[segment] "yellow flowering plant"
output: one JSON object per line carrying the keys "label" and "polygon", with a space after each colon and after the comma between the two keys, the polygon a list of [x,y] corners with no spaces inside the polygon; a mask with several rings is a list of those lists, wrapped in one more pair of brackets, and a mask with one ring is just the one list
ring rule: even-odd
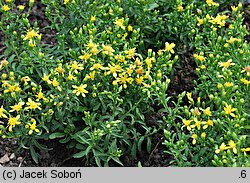
{"label": "yellow flowering plant", "polygon": [[[243,22],[242,4],[237,1],[217,1],[213,0],[195,1],[176,0],[172,1],[150,0],[140,1],[104,0],[96,1],[66,0],[62,1],[52,0],[42,0],[48,22],[45,26],[29,17],[36,2],[32,0],[25,4],[13,1],[1,2],[1,17],[0,28],[5,43],[0,54],[0,134],[1,138],[16,138],[21,148],[29,149],[34,162],[39,163],[38,149],[46,149],[44,140],[55,139],[73,149],[72,157],[86,159],[86,167],[91,163],[99,166],[124,165],[123,156],[129,152],[134,159],[144,150],[151,155],[157,146],[152,137],[157,134],[162,137],[166,153],[171,156],[170,166],[249,166],[249,123],[250,119],[249,90],[250,78],[249,43],[244,39],[248,32]],[[168,90],[178,78],[175,74],[178,69],[186,70],[182,67],[187,58],[196,64],[195,73],[198,79],[194,81],[195,90],[173,92]],[[153,123],[149,122],[148,116],[157,116]],[[228,11],[221,11],[229,4],[233,6]],[[190,73],[183,73],[184,78]]]}
{"label": "yellow flowering plant", "polygon": [[[7,74],[1,78],[2,86],[0,92],[4,93],[0,96],[4,104],[1,110],[1,117],[6,118],[6,128],[1,130],[1,137],[6,138],[17,138],[21,146],[29,148],[33,158],[37,163],[40,157],[34,152],[38,148],[45,148],[39,139],[59,139],[61,143],[69,143],[71,148],[76,148],[79,152],[73,155],[76,158],[88,157],[99,166],[108,166],[110,160],[122,165],[120,158],[125,150],[129,149],[132,157],[136,157],[141,148],[142,143],[146,141],[148,154],[151,150],[151,136],[164,127],[151,127],[146,124],[144,114],[153,112],[152,104],[158,98],[154,88],[162,88],[162,97],[168,86],[168,80],[164,81],[172,69],[174,63],[178,61],[178,57],[172,57],[176,44],[168,42],[157,53],[151,49],[144,51],[147,55],[139,53],[138,46],[140,35],[140,29],[132,26],[127,14],[123,16],[122,8],[114,6],[112,11],[109,6],[102,7],[94,14],[87,14],[85,21],[75,18],[79,22],[66,32],[67,26],[72,26],[68,21],[68,17],[60,16],[60,12],[56,11],[58,18],[64,23],[59,26],[54,20],[48,9],[51,5],[58,10],[64,8],[74,14],[77,7],[82,6],[77,2],[65,1],[61,8],[58,1],[42,1],[47,7],[47,15],[51,22],[51,28],[55,28],[59,33],[56,38],[57,44],[53,47],[44,41],[44,36],[37,22],[31,24],[28,19],[29,12],[25,13],[22,20],[19,33],[13,36],[7,31],[3,33],[13,37],[14,43],[21,46],[19,51],[17,47],[4,53],[5,60],[1,62],[1,70]],[[108,9],[109,13],[100,16],[99,12],[104,12]],[[136,126],[141,126],[142,131],[137,131]],[[18,16],[12,13],[13,17]]]}
{"label": "yellow flowering plant", "polygon": [[[196,90],[192,93],[187,93],[187,98],[190,105],[183,108],[185,115],[182,121],[182,130],[181,135],[185,134],[190,141],[188,147],[190,154],[185,157],[181,163],[190,164],[189,158],[193,160],[194,165],[227,166],[249,166],[249,162],[246,158],[247,155],[246,150],[249,146],[249,141],[248,137],[249,131],[249,106],[245,101],[249,99],[248,84],[245,73],[242,75],[237,73],[244,73],[244,68],[248,65],[247,61],[249,44],[244,41],[244,37],[247,33],[246,29],[242,22],[243,13],[241,12],[242,4],[238,4],[237,9],[234,5],[231,9],[234,15],[230,17],[225,14],[212,14],[211,9],[215,10],[221,5],[212,3],[214,1],[207,1],[207,6],[201,8],[202,14],[197,14],[197,26],[192,27],[196,32],[194,45],[196,50],[193,56],[197,65],[196,72],[200,78],[196,84]],[[229,27],[225,28],[227,22]],[[200,21],[201,17],[205,21]]]}

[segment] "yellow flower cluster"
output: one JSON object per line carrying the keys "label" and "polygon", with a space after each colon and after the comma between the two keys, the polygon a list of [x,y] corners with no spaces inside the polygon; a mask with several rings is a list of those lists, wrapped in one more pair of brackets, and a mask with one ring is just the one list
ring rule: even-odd
{"label": "yellow flower cluster", "polygon": [[[214,115],[213,114],[210,107],[204,108],[198,107],[194,107],[187,112],[188,119],[184,118],[182,121],[183,125],[181,129],[186,128],[192,135],[191,134],[192,140],[193,138],[192,144],[196,144],[197,140],[199,140],[199,138],[198,134],[200,135],[201,139],[205,139],[207,135],[206,129],[211,130],[211,129],[214,125],[214,121],[210,118]],[[186,95],[188,99],[190,104],[193,105],[195,104],[194,101],[192,97],[192,93],[186,92],[188,93]],[[198,98],[197,101],[197,105],[201,104],[200,103],[200,98]]]}
{"label": "yellow flower cluster", "polygon": [[[69,3],[70,1],[70,0],[64,0],[64,3],[65,5]],[[71,2],[71,3],[75,3],[75,0],[71,0]]]}
{"label": "yellow flower cluster", "polygon": [[210,6],[219,6],[219,3],[216,3],[212,0],[206,0],[207,5]]}
{"label": "yellow flower cluster", "polygon": [[210,19],[209,22],[216,25],[216,24],[220,26],[220,27],[224,27],[226,22],[225,20],[230,16],[222,15],[219,14],[215,17],[210,17],[210,15],[205,16],[209,19]]}
{"label": "yellow flower cluster", "polygon": [[35,39],[33,38],[37,38],[40,42],[42,34],[38,34],[34,29],[30,29],[30,31],[29,29],[23,39],[24,40],[28,40],[29,42],[29,46],[34,47],[35,45]]}
{"label": "yellow flower cluster", "polygon": [[195,59],[199,60],[201,62],[205,60],[204,53],[199,53],[201,54],[195,54],[193,55]]}

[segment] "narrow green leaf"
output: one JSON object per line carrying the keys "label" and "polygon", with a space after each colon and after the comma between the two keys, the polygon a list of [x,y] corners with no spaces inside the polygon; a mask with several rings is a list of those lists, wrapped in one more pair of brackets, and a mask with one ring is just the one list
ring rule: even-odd
{"label": "narrow green leaf", "polygon": [[141,146],[144,139],[144,136],[143,136],[139,139],[138,144],[138,151],[141,152]]}
{"label": "narrow green leaf", "polygon": [[74,154],[73,155],[74,158],[83,158],[81,157],[85,156],[85,152],[83,151],[82,151],[81,152]]}
{"label": "narrow green leaf", "polygon": [[65,134],[64,133],[56,132],[57,133],[53,133],[48,137],[51,139],[60,138],[65,136]]}
{"label": "narrow green leaf", "polygon": [[151,151],[151,147],[152,145],[151,140],[148,136],[147,141],[147,152],[150,153]]}
{"label": "narrow green leaf", "polygon": [[113,160],[122,166],[124,166],[120,160],[116,157],[112,157]]}
{"label": "narrow green leaf", "polygon": [[30,149],[31,156],[35,163],[38,164],[38,157],[37,153],[36,153],[34,148],[31,146]]}

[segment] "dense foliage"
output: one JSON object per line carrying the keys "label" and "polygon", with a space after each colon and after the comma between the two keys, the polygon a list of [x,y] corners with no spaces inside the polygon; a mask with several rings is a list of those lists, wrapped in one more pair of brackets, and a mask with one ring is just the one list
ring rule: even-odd
{"label": "dense foliage", "polygon": [[[28,148],[35,162],[39,161],[36,149],[46,149],[43,142],[47,139],[57,139],[77,152],[71,156],[78,158],[86,158],[86,164],[95,162],[97,166],[108,166],[110,161],[123,165],[121,158],[125,151],[129,151],[132,158],[141,152],[142,146],[146,146],[148,153],[152,151],[152,135],[158,133],[164,137],[165,152],[172,156],[171,166],[249,166],[250,136],[249,138],[250,120],[249,88],[250,80],[250,44],[244,39],[248,33],[243,21],[243,5],[235,1],[216,2],[212,0],[201,1],[177,0],[91,0],[87,1],[77,0],[42,0],[49,25],[41,26],[41,22],[31,21],[30,15],[35,1],[30,0],[27,4],[19,4],[13,0],[6,0],[0,2],[1,10],[0,29],[4,36],[4,52],[0,57],[1,82],[0,93],[0,134],[2,138],[17,138],[21,148]],[[199,78],[193,91],[180,93],[176,101],[166,94],[176,65],[181,65],[182,54],[190,51],[197,66],[196,73]],[[147,123],[145,116],[159,114],[154,125]]]}

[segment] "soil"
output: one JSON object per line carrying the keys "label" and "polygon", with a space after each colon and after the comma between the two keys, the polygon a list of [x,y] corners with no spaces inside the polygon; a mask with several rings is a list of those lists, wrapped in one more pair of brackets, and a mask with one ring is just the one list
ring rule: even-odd
{"label": "soil", "polygon": [[[70,156],[75,152],[68,149],[65,145],[58,142],[58,140],[49,140],[44,144],[49,148],[53,149],[47,152],[43,150],[38,152],[40,160],[38,164],[33,161],[28,150],[21,149],[19,152],[14,151],[19,147],[15,139],[0,139],[0,166],[9,167],[36,167],[34,166],[43,167],[81,167],[86,166],[84,159],[75,159]],[[140,164],[147,167],[163,167],[170,166],[171,157],[165,153],[166,147],[162,143],[164,140],[162,131],[161,133],[155,134],[152,138],[152,151],[149,155],[146,150],[146,147],[142,146],[142,151],[135,159],[131,159],[129,152],[125,152],[121,159],[125,167],[136,167]],[[174,69],[174,75],[169,86],[168,92],[167,94],[176,100],[178,95],[183,91],[190,91],[194,90],[195,84],[192,82],[198,78],[195,72],[196,66],[192,56],[193,52],[189,51],[181,56],[181,66]],[[50,22],[45,18],[44,11],[45,9],[39,1],[35,1],[34,9],[31,13],[30,18],[31,22],[37,21],[41,28],[46,26]],[[55,35],[55,31],[41,32],[47,44],[55,44],[55,41],[52,36]],[[249,32],[250,32],[250,7],[249,5],[245,7],[245,13],[244,22],[246,25]],[[4,45],[3,40],[3,36],[0,31],[0,55],[3,51]],[[24,0],[20,0],[16,3],[28,3]],[[246,36],[246,40],[250,43],[250,35]],[[153,117],[149,117],[149,122],[153,120],[157,120]],[[113,162],[110,166],[120,166]],[[94,163],[87,166],[96,166]]]}

